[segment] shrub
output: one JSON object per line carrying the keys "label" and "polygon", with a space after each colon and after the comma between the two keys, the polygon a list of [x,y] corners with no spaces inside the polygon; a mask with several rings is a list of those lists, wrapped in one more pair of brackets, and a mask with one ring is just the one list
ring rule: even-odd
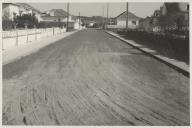
{"label": "shrub", "polygon": [[36,15],[27,14],[25,14],[21,16],[16,16],[14,19],[14,21],[17,25],[18,28],[25,28],[26,24],[28,28],[33,28],[34,26],[38,26],[38,21],[36,17],[34,16]]}
{"label": "shrub", "polygon": [[9,20],[2,20],[2,29],[5,30],[9,30],[14,28],[14,24],[13,21]]}
{"label": "shrub", "polygon": [[38,24],[38,28],[45,28],[58,27],[66,27],[66,23],[60,22],[41,22]]}
{"label": "shrub", "polygon": [[118,31],[116,32],[122,35],[126,35],[126,38],[132,39],[136,41],[136,42],[144,45],[148,47],[157,51],[157,52],[169,57],[177,59],[189,63],[189,38],[187,35],[185,38],[181,38],[177,36],[173,36],[172,34],[168,33],[158,33],[160,34],[151,33],[143,31],[135,31],[129,30],[131,31]]}
{"label": "shrub", "polygon": [[9,13],[10,12],[4,11],[2,18],[2,29],[5,30],[9,30],[14,28],[14,22],[9,19],[10,16]]}

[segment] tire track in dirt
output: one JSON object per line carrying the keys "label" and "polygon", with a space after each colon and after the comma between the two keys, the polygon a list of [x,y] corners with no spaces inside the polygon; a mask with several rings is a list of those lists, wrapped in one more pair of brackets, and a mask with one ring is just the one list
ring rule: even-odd
{"label": "tire track in dirt", "polygon": [[[136,50],[120,41],[113,38],[109,38],[109,35],[97,30],[85,30],[44,48],[38,52],[33,54],[22,60],[6,66],[3,70],[5,77],[3,79],[3,124],[18,125],[107,125],[189,125],[189,100],[189,79],[182,75],[174,71],[168,67]],[[17,74],[17,70],[13,70],[18,67],[22,68],[22,64],[26,64],[23,71]],[[11,75],[11,71],[15,72],[16,75]],[[9,70],[8,74],[5,73]]]}

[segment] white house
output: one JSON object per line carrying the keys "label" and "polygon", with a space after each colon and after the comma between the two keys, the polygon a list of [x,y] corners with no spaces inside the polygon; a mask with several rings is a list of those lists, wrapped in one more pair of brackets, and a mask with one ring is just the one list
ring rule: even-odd
{"label": "white house", "polygon": [[[128,28],[132,29],[136,29],[139,25],[139,20],[140,18],[133,14],[134,13],[128,12]],[[115,16],[116,22],[116,27],[119,28],[126,28],[126,23],[127,15],[126,11],[120,14],[116,17]]]}
{"label": "white house", "polygon": [[13,20],[15,16],[17,16],[21,15],[21,16],[25,14],[35,14],[35,15],[39,22],[41,18],[40,16],[41,12],[28,4],[24,3],[3,3],[3,8],[2,13],[3,11],[3,17],[5,17],[10,20]]}
{"label": "white house", "polygon": [[[67,22],[67,18],[68,14],[65,10],[61,9],[53,9],[46,11],[42,14],[41,19],[42,22],[60,22],[65,23]],[[70,13],[69,15],[68,23],[69,21],[70,25],[73,25],[73,28],[76,29],[80,29],[82,28],[81,24],[82,26],[82,21],[80,20],[79,22],[79,17],[71,15]]]}
{"label": "white house", "polygon": [[92,21],[88,23],[88,27],[95,27],[93,26],[97,23],[93,21]]}
{"label": "white house", "polygon": [[21,16],[22,15],[26,14],[30,14],[33,15],[33,13],[39,22],[41,19],[41,12],[37,9],[28,4],[24,3],[16,3],[19,7]]}
{"label": "white house", "polygon": [[20,15],[20,10],[18,5],[17,4],[9,3],[3,3],[2,8],[2,16],[5,18],[13,21],[14,17]]}
{"label": "white house", "polygon": [[[41,16],[42,20],[41,18],[41,21],[48,22],[53,22],[58,21],[63,22],[67,22],[67,14],[68,16],[67,12],[62,9],[53,9],[51,10],[45,11]],[[74,22],[73,18],[72,20],[72,15],[69,14],[69,20],[68,18],[69,22]]]}
{"label": "white house", "polygon": [[76,17],[74,25],[74,29],[82,29],[83,27],[82,28],[82,23],[81,19],[77,18]]}

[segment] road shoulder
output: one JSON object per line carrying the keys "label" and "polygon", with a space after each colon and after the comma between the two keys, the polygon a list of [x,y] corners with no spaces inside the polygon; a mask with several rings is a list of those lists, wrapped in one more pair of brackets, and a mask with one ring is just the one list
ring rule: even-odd
{"label": "road shoulder", "polygon": [[44,47],[56,42],[77,32],[79,31],[74,31],[72,32],[66,32],[62,34],[50,37],[43,38],[37,41],[35,41],[28,43],[24,45],[19,45],[19,46],[4,50],[3,49],[2,56],[2,64],[5,65],[12,62],[17,60],[23,57],[31,54],[38,51],[39,50]]}
{"label": "road shoulder", "polygon": [[183,74],[184,74],[184,75],[189,77],[190,72],[189,67],[190,66],[185,63],[174,59],[172,59],[155,53],[157,52],[153,50],[143,46],[143,45],[136,43],[135,41],[126,39],[115,33],[111,31],[104,31],[107,33],[110,35],[111,35],[132,46],[147,54],[160,61],[175,69]]}

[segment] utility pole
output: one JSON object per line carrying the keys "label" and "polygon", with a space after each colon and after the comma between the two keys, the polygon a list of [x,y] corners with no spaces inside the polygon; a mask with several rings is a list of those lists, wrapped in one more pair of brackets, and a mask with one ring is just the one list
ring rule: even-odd
{"label": "utility pole", "polygon": [[126,10],[126,30],[128,30],[128,3],[127,1]]}
{"label": "utility pole", "polygon": [[67,3],[67,22],[66,29],[67,33],[69,30],[68,26],[69,22],[68,24],[69,20],[69,3]]}
{"label": "utility pole", "polygon": [[107,3],[107,19],[106,23],[107,22],[106,27],[107,29],[108,21],[108,13],[109,7],[109,3]]}
{"label": "utility pole", "polygon": [[104,29],[104,6],[103,8],[103,12],[102,17],[103,17],[102,26]]}
{"label": "utility pole", "polygon": [[80,28],[80,11],[79,13],[79,30]]}

